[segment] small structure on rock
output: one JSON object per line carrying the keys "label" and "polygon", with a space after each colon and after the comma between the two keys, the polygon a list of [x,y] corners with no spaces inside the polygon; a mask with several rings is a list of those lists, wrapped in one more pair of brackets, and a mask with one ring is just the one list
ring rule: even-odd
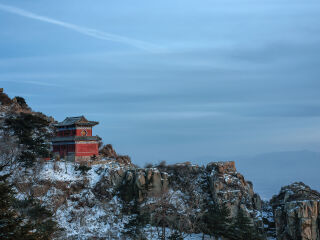
{"label": "small structure on rock", "polygon": [[65,120],[54,125],[56,128],[56,136],[52,140],[53,149],[53,153],[60,156],[61,158],[65,158],[70,161],[82,162],[90,160],[93,156],[98,156],[99,152],[98,151],[100,137],[96,136],[92,136],[92,127],[99,123],[94,121],[89,121],[83,116],[78,117],[67,117]]}

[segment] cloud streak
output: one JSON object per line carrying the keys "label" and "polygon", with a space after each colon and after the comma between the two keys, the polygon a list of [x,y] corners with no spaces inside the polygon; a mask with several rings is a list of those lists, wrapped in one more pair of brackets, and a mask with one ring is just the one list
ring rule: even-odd
{"label": "cloud streak", "polygon": [[165,51],[165,49],[161,47],[147,42],[129,38],[122,36],[102,31],[96,29],[88,28],[69,23],[58,20],[44,16],[38,15],[28,11],[8,5],[0,4],[0,10],[17,15],[28,18],[48,23],[60,26],[74,31],[97,39],[116,42],[128,45],[150,52],[156,53]]}
{"label": "cloud streak", "polygon": [[60,87],[60,85],[52,83],[43,82],[37,81],[32,81],[20,80],[22,81],[14,80],[0,80],[0,82],[13,82],[21,84],[28,84],[40,86],[53,87]]}

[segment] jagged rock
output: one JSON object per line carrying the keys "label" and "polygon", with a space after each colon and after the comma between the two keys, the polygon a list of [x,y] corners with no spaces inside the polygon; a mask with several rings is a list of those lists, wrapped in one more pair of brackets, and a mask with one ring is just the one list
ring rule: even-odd
{"label": "jagged rock", "polygon": [[312,189],[308,186],[301,182],[297,182],[281,188],[280,193],[272,198],[271,202],[273,209],[276,228],[277,238],[279,240],[319,240],[320,238],[319,230],[320,212],[320,193]]}
{"label": "jagged rock", "polygon": [[125,166],[114,165],[116,166],[113,168],[104,169],[100,169],[96,172],[102,176],[99,182],[98,181],[94,187],[94,191],[96,195],[104,199],[109,200],[114,196],[114,192],[111,190],[120,188],[121,185],[125,178],[129,183],[130,181],[130,172],[127,172],[128,168]]}
{"label": "jagged rock", "polygon": [[168,175],[163,172],[161,173],[158,169],[154,168],[145,168],[147,169],[142,169],[128,170],[125,177],[121,187],[123,192],[122,196],[126,199],[130,199],[135,198],[140,202],[144,200],[147,196],[156,195],[161,193],[167,191],[168,187]]}
{"label": "jagged rock", "polygon": [[100,154],[104,157],[111,158],[117,158],[118,155],[117,154],[115,150],[114,150],[112,145],[111,144],[107,144],[100,150]]}
{"label": "jagged rock", "polygon": [[254,193],[253,197],[253,201],[254,207],[255,209],[260,210],[262,209],[262,202],[260,196],[258,194]]}
{"label": "jagged rock", "polygon": [[119,162],[117,163],[128,165],[132,165],[131,158],[127,155],[118,155],[116,158],[116,162]]}
{"label": "jagged rock", "polygon": [[1,92],[0,93],[0,112],[5,112],[10,114],[27,113],[33,113],[31,109],[27,104],[24,99],[25,98],[19,97],[15,97],[12,99],[5,93],[3,91]]}
{"label": "jagged rock", "polygon": [[30,110],[30,109],[26,102],[24,98],[20,97],[16,96],[18,97],[15,97],[12,99],[13,103],[14,103],[20,106],[22,110],[23,109],[26,110]]}
{"label": "jagged rock", "polygon": [[1,105],[7,106],[12,104],[13,103],[11,99],[8,95],[3,92],[3,88],[2,91],[0,93],[0,101]]}
{"label": "jagged rock", "polygon": [[108,158],[115,159],[115,161],[121,164],[130,165],[132,165],[131,158],[127,155],[118,155],[111,144],[106,144],[99,152],[100,156],[103,157]]}
{"label": "jagged rock", "polygon": [[212,162],[207,165],[207,170],[210,171],[214,170],[221,174],[230,173],[236,173],[235,163],[234,161],[230,161],[228,162]]}
{"label": "jagged rock", "polygon": [[[205,204],[206,199],[219,203],[226,203],[231,211],[231,216],[233,217],[237,216],[238,211],[240,208],[244,210],[245,214],[252,220],[252,224],[254,225],[262,231],[263,225],[261,214],[262,208],[262,203],[259,195],[254,192],[252,183],[245,180],[241,174],[237,172],[234,162],[214,162],[210,163],[205,167],[201,167],[187,162],[165,166],[158,166],[162,172],[168,173],[169,184],[168,188],[179,191],[193,199],[199,201],[199,205]],[[201,196],[201,199],[197,199],[197,196]]]}
{"label": "jagged rock", "polygon": [[221,203],[227,203],[231,211],[231,216],[236,216],[238,212],[239,208],[243,208],[244,210],[252,215],[251,218],[253,219],[259,213],[256,211],[261,211],[261,200],[259,195],[254,193],[252,183],[245,181],[244,177],[236,170],[234,162],[214,162],[208,164],[206,168],[209,173],[209,184],[210,188],[214,201]]}
{"label": "jagged rock", "polygon": [[165,192],[168,190],[169,182],[168,178],[168,174],[165,172],[164,172],[161,174],[162,178],[162,191]]}

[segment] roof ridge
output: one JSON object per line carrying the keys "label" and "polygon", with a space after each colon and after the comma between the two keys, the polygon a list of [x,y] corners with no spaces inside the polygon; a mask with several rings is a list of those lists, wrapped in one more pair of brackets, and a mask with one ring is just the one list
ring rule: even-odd
{"label": "roof ridge", "polygon": [[95,121],[91,121],[87,119],[84,115],[80,115],[82,116],[70,117],[66,117],[63,121],[56,124],[56,126],[70,125],[77,124],[83,124],[96,125],[99,123]]}

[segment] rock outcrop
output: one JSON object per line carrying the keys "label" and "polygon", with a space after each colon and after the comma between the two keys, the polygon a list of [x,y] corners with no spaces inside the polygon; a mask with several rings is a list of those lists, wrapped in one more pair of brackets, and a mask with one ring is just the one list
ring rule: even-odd
{"label": "rock outcrop", "polygon": [[100,178],[93,187],[93,191],[96,196],[100,199],[102,200],[102,199],[107,201],[112,199],[116,193],[121,187],[126,176],[127,171],[128,171],[133,168],[132,167],[128,165],[124,165],[120,164],[113,159],[114,160],[109,159],[108,163],[109,167],[101,167],[96,170],[96,175],[97,173],[100,177]]}
{"label": "rock outcrop", "polygon": [[12,116],[16,116],[20,114],[29,114],[34,115],[46,120],[50,123],[51,131],[53,131],[51,124],[55,122],[54,118],[50,116],[46,116],[46,115],[40,112],[35,112],[29,107],[24,98],[20,97],[17,96],[12,99],[5,93],[0,91],[0,125],[4,124],[1,121]]}
{"label": "rock outcrop", "polygon": [[259,228],[262,233],[263,229],[263,225],[261,216],[262,204],[259,194],[254,193],[253,186],[250,181],[246,181],[244,177],[237,171],[235,166],[235,162],[231,161],[229,162],[212,162],[207,165],[206,170],[208,173],[208,178],[210,189],[212,196],[213,200],[219,203],[226,203],[231,211],[231,216],[236,217],[239,209],[243,209],[246,214],[252,221],[252,224]]}
{"label": "rock outcrop", "polygon": [[312,189],[308,186],[301,182],[297,182],[281,188],[280,193],[272,198],[271,203],[273,208],[277,237],[278,240],[320,240],[319,228],[320,224],[320,193]]}
{"label": "rock outcrop", "polygon": [[24,98],[20,97],[15,97],[12,99],[5,93],[0,91],[0,112],[16,113],[31,113],[32,111],[25,101]]}
{"label": "rock outcrop", "polygon": [[123,197],[127,200],[133,198],[139,201],[137,202],[142,202],[146,197],[151,196],[158,195],[168,190],[168,174],[165,172],[161,172],[155,168],[148,168],[144,169],[136,169],[127,171],[123,180],[121,188],[121,193]]}
{"label": "rock outcrop", "polygon": [[253,187],[251,182],[245,180],[243,176],[237,172],[234,162],[213,162],[204,167],[188,163],[183,163],[171,165],[152,167],[154,168],[138,168],[122,165],[122,168],[110,169],[106,172],[102,174],[101,180],[95,185],[95,193],[105,199],[111,199],[115,193],[110,193],[110,189],[117,189],[123,199],[127,201],[136,200],[141,203],[149,197],[156,196],[168,191],[178,191],[188,198],[193,199],[198,198],[198,205],[189,207],[196,207],[205,206],[208,202],[213,201],[219,203],[226,203],[231,211],[231,216],[235,218],[240,208],[244,210],[255,225],[262,228],[261,209],[261,200],[258,194],[254,193]]}
{"label": "rock outcrop", "polygon": [[105,144],[107,145],[103,146],[99,152],[100,156],[103,157],[108,158],[115,159],[117,163],[128,165],[132,165],[131,158],[127,155],[118,155],[111,144]]}
{"label": "rock outcrop", "polygon": [[176,189],[183,192],[185,194],[191,199],[195,199],[200,195],[199,204],[205,206],[208,202],[212,201],[220,204],[225,203],[231,211],[231,216],[235,218],[240,208],[244,210],[248,217],[252,220],[252,224],[259,228],[263,231],[263,225],[261,216],[262,202],[259,195],[254,192],[252,183],[244,178],[236,169],[235,162],[229,161],[231,162],[214,162],[210,163],[205,167],[196,165],[189,163],[183,163],[159,167],[160,170],[168,173],[169,185],[169,189]]}
{"label": "rock outcrop", "polygon": [[105,144],[107,145],[103,146],[99,152],[101,156],[102,155],[103,157],[110,158],[115,158],[117,157],[117,153],[116,152],[111,144]]}

